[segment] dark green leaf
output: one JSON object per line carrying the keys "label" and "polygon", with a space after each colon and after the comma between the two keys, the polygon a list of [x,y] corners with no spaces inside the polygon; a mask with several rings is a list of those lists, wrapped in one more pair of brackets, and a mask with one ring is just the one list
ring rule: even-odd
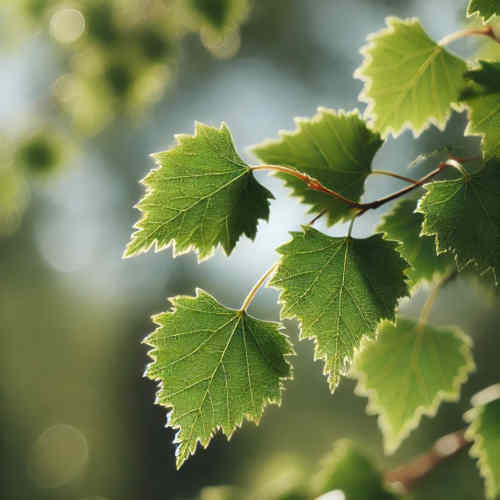
{"label": "dark green leaf", "polygon": [[[316,116],[311,119],[296,119],[297,130],[293,132],[281,132],[280,140],[266,142],[253,148],[253,152],[265,163],[291,167],[318,180],[325,186],[354,201],[358,201],[363,194],[365,180],[370,173],[372,160],[382,143],[379,135],[369,130],[357,111],[346,112],[320,108]],[[328,221],[330,225],[349,216],[352,212],[348,205],[324,193],[309,189],[304,182],[284,173],[275,174],[286,182],[284,183],[293,190],[293,194],[311,206],[310,212],[318,213],[326,208],[328,212]]]}

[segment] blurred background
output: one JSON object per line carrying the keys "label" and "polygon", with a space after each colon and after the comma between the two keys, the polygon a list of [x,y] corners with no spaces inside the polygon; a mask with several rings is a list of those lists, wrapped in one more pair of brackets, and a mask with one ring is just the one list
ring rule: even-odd
{"label": "blurred background", "polygon": [[[365,109],[357,100],[362,84],[351,76],[361,62],[359,51],[369,33],[383,28],[385,16],[418,16],[434,40],[464,27],[466,1],[330,0],[272,0],[205,2],[201,0],[3,0],[0,6],[0,343],[0,484],[2,498],[94,500],[129,499],[190,499],[206,485],[235,484],[245,489],[272,489],[280,478],[310,477],[335,439],[350,437],[384,470],[426,450],[437,437],[465,426],[461,417],[473,392],[498,381],[500,308],[498,302],[463,278],[442,291],[430,319],[437,324],[458,324],[474,339],[478,370],[464,386],[459,404],[443,404],[434,420],[426,418],[395,455],[384,457],[375,417],[365,415],[366,399],[353,395],[354,382],[346,378],[332,397],[319,362],[313,362],[311,342],[297,342],[296,322],[285,323],[299,355],[293,360],[296,379],[288,383],[282,408],[268,407],[259,427],[247,422],[229,442],[220,434],[176,472],[172,430],[165,428],[166,410],[153,404],[155,385],[141,376],[148,360],[142,340],[153,328],[150,316],[166,309],[168,296],[193,293],[196,286],[206,289],[228,307],[238,307],[257,279],[278,258],[274,249],[289,238],[287,233],[310,219],[303,207],[276,180],[263,173],[257,178],[274,193],[269,224],[261,223],[255,243],[243,238],[229,259],[217,250],[215,257],[198,266],[194,253],[172,259],[170,250],[126,260],[120,258],[139,213],[132,207],[144,193],[138,182],[153,165],[149,154],[172,146],[174,133],[192,133],[195,119],[215,126],[226,120],[242,157],[254,162],[246,147],[277,135],[279,129],[294,129],[294,116],[312,117],[318,106]],[[403,173],[417,154],[460,143],[465,154],[478,154],[477,138],[462,139],[466,116],[455,112],[443,134],[433,127],[415,140],[409,132],[388,141],[376,157],[374,167]],[[464,453],[450,461],[421,483],[415,498],[483,499],[482,483],[470,458]],[[250,312],[261,319],[278,320],[277,291],[264,288],[253,303]],[[402,186],[395,179],[368,179],[366,201]],[[356,236],[369,235],[387,207],[365,215],[355,228]],[[405,315],[416,316],[428,291],[424,289],[400,306]],[[466,58],[478,49],[477,41],[466,39],[451,48]],[[329,229],[320,223],[317,227],[334,235],[346,234],[343,224]],[[436,159],[421,163],[413,177],[429,169]]]}

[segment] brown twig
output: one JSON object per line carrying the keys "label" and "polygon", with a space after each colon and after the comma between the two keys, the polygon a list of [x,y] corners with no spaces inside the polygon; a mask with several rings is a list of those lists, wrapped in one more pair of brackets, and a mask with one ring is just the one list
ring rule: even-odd
{"label": "brown twig", "polygon": [[409,462],[390,471],[385,474],[385,481],[392,485],[397,486],[407,492],[413,488],[415,483],[423,478],[433,471],[438,465],[457,454],[472,443],[465,438],[464,430],[460,430],[444,436],[437,440],[428,452],[418,456]]}
{"label": "brown twig", "polygon": [[387,196],[368,203],[361,203],[353,201],[334,191],[324,186],[316,179],[304,173],[298,171],[291,168],[277,165],[262,165],[250,168],[254,171],[260,170],[277,171],[291,175],[303,181],[307,187],[313,190],[325,193],[343,202],[353,208],[359,209],[358,216],[370,209],[375,209],[386,203],[398,198],[410,192],[416,188],[424,184],[437,175],[443,170],[448,167],[462,168],[460,164],[454,159],[439,163],[438,167],[417,181],[412,180],[412,184]]}
{"label": "brown twig", "polygon": [[475,29],[468,29],[461,31],[456,32],[446,36],[437,43],[441,46],[445,46],[459,39],[469,36],[486,36],[490,38],[500,44],[500,38],[497,37],[493,28],[491,25],[488,25],[483,28]]}

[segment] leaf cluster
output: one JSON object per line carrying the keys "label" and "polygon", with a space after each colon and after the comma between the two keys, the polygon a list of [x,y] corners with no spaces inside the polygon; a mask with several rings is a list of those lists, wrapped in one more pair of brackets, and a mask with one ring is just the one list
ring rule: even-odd
{"label": "leaf cluster", "polygon": [[[157,402],[170,409],[169,424],[176,429],[178,467],[196,450],[197,442],[206,447],[217,428],[229,437],[245,418],[258,422],[267,403],[280,404],[283,384],[291,375],[288,358],[294,352],[280,326],[254,319],[245,311],[258,289],[270,275],[269,285],[280,291],[281,319],[297,319],[301,338],[315,341],[315,359],[322,360],[332,394],[344,375],[358,379],[357,393],[368,397],[368,412],[378,415],[387,453],[394,452],[425,415],[433,417],[442,401],[458,401],[461,386],[475,368],[470,338],[457,327],[429,324],[429,313],[439,289],[460,275],[487,277],[492,288],[497,289],[500,269],[500,62],[462,60],[445,47],[453,37],[433,42],[417,19],[387,18],[387,27],[368,37],[368,44],[360,50],[365,60],[355,74],[365,83],[360,99],[368,104],[364,112],[320,108],[312,119],[296,119],[297,128],[252,148],[261,164],[250,166],[239,157],[226,124],[214,127],[196,123],[194,136],[180,135],[171,149],[154,155],[157,165],[143,181],[147,193],[137,206],[142,214],[123,256],[128,257],[173,246],[174,255],[194,249],[201,260],[210,256],[220,245],[229,256],[242,235],[254,239],[260,218],[267,221],[272,194],[254,177],[257,171],[268,170],[284,181],[294,197],[309,207],[315,218],[277,249],[280,261],[258,282],[238,312],[224,307],[204,291],[195,296],[170,299],[175,309],[154,318],[159,328],[145,340],[153,348],[146,376],[161,382]],[[443,129],[453,109],[467,108],[469,122],[464,135],[481,135],[480,154],[472,160],[451,155],[438,163],[437,168],[418,180],[372,168],[378,151],[390,134],[396,136],[408,128],[417,136],[433,124]],[[496,402],[473,410],[470,434],[490,498],[498,494],[499,467]],[[367,177],[378,174],[391,175],[407,182],[407,186],[378,200],[362,202]],[[346,445],[339,445],[332,459],[335,470],[356,468],[357,480],[376,483],[372,469]],[[365,212],[398,200],[370,238],[352,237],[352,226]],[[399,299],[413,296],[420,285],[434,286],[418,321],[400,315]],[[342,237],[333,237],[311,227],[317,218],[326,216],[328,226],[350,219],[349,231]],[[331,473],[322,484],[348,491],[348,498],[361,498],[354,485]],[[484,18],[490,17],[489,4],[471,1],[468,13],[479,11]],[[383,487],[371,498],[393,498]],[[489,28],[464,34],[492,35]],[[444,171],[451,172],[445,180],[435,180]]]}

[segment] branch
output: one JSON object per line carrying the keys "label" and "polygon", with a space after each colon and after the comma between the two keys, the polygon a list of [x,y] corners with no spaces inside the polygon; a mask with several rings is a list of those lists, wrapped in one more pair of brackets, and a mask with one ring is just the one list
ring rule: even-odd
{"label": "branch", "polygon": [[457,454],[472,443],[464,437],[464,430],[459,430],[444,436],[437,440],[428,452],[418,456],[410,462],[390,471],[385,474],[385,481],[390,484],[397,485],[407,492],[413,488],[416,482],[422,479],[434,470],[438,465]]}
{"label": "branch", "polygon": [[451,34],[446,36],[438,43],[441,47],[449,44],[459,39],[469,36],[486,36],[490,38],[500,44],[500,38],[496,34],[492,26],[488,25],[483,28],[475,29],[468,29]]}
{"label": "branch", "polygon": [[257,282],[247,296],[242,305],[240,309],[242,312],[246,311],[253,299],[268,277],[277,269],[278,263],[275,263],[271,268],[267,270],[264,274]]}
{"label": "branch", "polygon": [[[309,189],[322,192],[343,202],[352,208],[359,208],[358,216],[371,209],[375,209],[410,192],[420,186],[424,184],[443,170],[448,167],[454,167],[458,169],[465,175],[462,165],[452,158],[444,162],[440,162],[437,168],[418,180],[403,178],[412,184],[390,195],[368,203],[361,203],[353,201],[334,191],[324,186],[316,179],[306,174],[291,168],[277,165],[262,165],[251,167],[251,171],[264,170],[281,172],[295,177],[303,181]],[[310,223],[315,222],[320,216],[316,216]]]}

